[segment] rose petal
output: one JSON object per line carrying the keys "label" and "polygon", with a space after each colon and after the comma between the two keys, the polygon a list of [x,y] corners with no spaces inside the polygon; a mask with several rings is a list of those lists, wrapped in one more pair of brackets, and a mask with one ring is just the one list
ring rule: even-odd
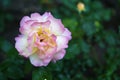
{"label": "rose petal", "polygon": [[52,57],[54,53],[55,55],[56,51],[56,47],[52,48],[50,48],[43,52],[40,51],[38,54],[38,56],[42,59],[46,58],[47,57]]}
{"label": "rose petal", "polygon": [[44,64],[44,61],[42,59],[41,60],[37,54],[34,54],[30,56],[30,61],[33,65],[37,67],[38,66],[48,66],[46,65],[50,62],[48,61],[47,63],[47,60]]}
{"label": "rose petal", "polygon": [[45,66],[47,66],[49,62],[50,62],[52,58],[51,57],[47,57],[43,59],[43,62]]}
{"label": "rose petal", "polygon": [[50,23],[52,22],[48,21],[45,21],[47,22],[35,22],[32,24],[31,25],[32,28],[37,28],[37,29],[41,27],[45,28],[49,27]]}
{"label": "rose petal", "polygon": [[27,58],[28,57],[33,53],[27,49],[23,50],[25,51],[20,52],[20,56],[21,55]]}
{"label": "rose petal", "polygon": [[47,21],[47,18],[52,15],[51,14],[50,12],[45,12],[42,16],[42,18],[43,22]]}
{"label": "rose petal", "polygon": [[38,13],[32,13],[31,15],[31,19],[34,20],[38,20],[38,22],[41,18],[41,15]]}
{"label": "rose petal", "polygon": [[35,13],[31,14],[31,19],[36,20],[38,20],[38,22],[46,22],[48,17],[51,15],[50,12],[45,12],[42,16],[38,13]]}
{"label": "rose petal", "polygon": [[31,30],[33,30],[31,27],[32,24],[36,22],[36,20],[29,20],[25,22],[19,29],[19,30],[22,34],[27,35],[29,34]]}
{"label": "rose petal", "polygon": [[31,55],[32,54],[29,50],[28,52],[27,46],[28,47],[27,37],[26,37],[22,35],[20,35],[20,36],[15,38],[16,42],[15,47],[19,52],[19,54],[25,57],[27,57]]}
{"label": "rose petal", "polygon": [[60,19],[56,19],[51,15],[46,19],[49,20],[51,22],[50,27],[51,32],[56,35],[59,35],[63,33],[65,29],[64,30],[64,25],[62,23]]}
{"label": "rose petal", "polygon": [[68,38],[64,36],[57,36],[57,41],[56,39],[57,45],[57,51],[58,51],[64,48],[67,48],[68,47],[67,43],[68,45]]}
{"label": "rose petal", "polygon": [[70,40],[71,40],[72,36],[71,38],[71,33],[66,27],[65,30],[62,35],[66,37]]}
{"label": "rose petal", "polygon": [[63,48],[62,50],[58,52],[54,55],[53,59],[54,63],[56,60],[59,60],[63,58],[66,52]]}
{"label": "rose petal", "polygon": [[30,20],[30,17],[26,16],[24,16],[20,22],[20,26],[23,26],[26,21]]}
{"label": "rose petal", "polygon": [[24,50],[27,46],[28,45],[27,42],[27,37],[26,37],[22,35],[20,35],[20,36],[15,38],[16,42],[15,44],[15,48],[20,52]]}

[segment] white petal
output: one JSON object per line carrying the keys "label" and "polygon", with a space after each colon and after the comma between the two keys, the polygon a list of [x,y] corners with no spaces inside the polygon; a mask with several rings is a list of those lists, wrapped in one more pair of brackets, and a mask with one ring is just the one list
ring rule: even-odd
{"label": "white petal", "polygon": [[39,58],[40,57],[36,54],[34,54],[30,56],[30,61],[33,65],[37,67],[38,66],[47,66],[47,64],[44,64],[43,60]]}
{"label": "white petal", "polygon": [[33,53],[31,52],[26,48],[23,52],[20,52],[20,56],[21,55],[27,58],[28,57]]}
{"label": "white petal", "polygon": [[27,46],[28,47],[27,37],[22,35],[20,35],[20,36],[15,38],[16,41],[15,48],[18,50],[19,54],[25,57],[27,57],[31,55],[32,53],[28,50]]}
{"label": "white petal", "polygon": [[44,23],[50,15],[51,17],[51,13],[50,12],[46,12],[42,15],[42,19]]}
{"label": "white petal", "polygon": [[53,34],[57,35],[61,35],[64,31],[65,30],[64,26],[61,21],[60,19],[55,19],[55,18],[51,16],[47,19],[51,22],[50,26],[50,30]]}
{"label": "white petal", "polygon": [[22,51],[28,46],[27,41],[27,37],[26,37],[22,35],[20,35],[20,36],[15,38],[16,42],[15,44],[15,48],[20,52]]}
{"label": "white petal", "polygon": [[60,50],[68,47],[68,38],[64,36],[57,36],[56,43],[57,41],[57,51],[59,51]]}
{"label": "white petal", "polygon": [[38,13],[32,13],[31,15],[31,19],[34,20],[40,21],[39,20],[41,19],[41,15]]}

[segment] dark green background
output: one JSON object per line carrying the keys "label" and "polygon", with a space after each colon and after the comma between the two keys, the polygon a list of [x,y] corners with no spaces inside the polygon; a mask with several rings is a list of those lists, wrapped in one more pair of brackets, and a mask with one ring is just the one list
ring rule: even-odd
{"label": "dark green background", "polygon": [[[120,80],[120,8],[120,0],[0,0],[0,80]],[[19,56],[17,51],[14,46],[15,42],[14,38],[20,34],[19,31],[19,23],[22,17],[26,15],[29,15],[34,12],[38,12],[42,14],[47,11],[48,11],[52,13],[54,17],[61,19],[64,25],[71,31],[72,35],[72,39],[69,43],[69,48],[66,48],[67,52],[64,58],[61,60],[54,63],[51,62],[47,67],[34,67],[29,61],[29,59],[27,59],[21,56]],[[77,10],[77,6],[78,2],[80,2],[84,3],[85,7],[85,11],[80,12]]]}

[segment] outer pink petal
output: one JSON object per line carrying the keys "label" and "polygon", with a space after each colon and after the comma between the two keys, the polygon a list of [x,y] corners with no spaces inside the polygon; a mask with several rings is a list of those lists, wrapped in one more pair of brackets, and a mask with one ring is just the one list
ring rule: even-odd
{"label": "outer pink petal", "polygon": [[30,61],[33,65],[37,67],[40,66],[47,66],[50,61],[50,58],[47,62],[47,59],[46,61],[39,58],[40,57],[36,54],[34,54],[30,56]]}
{"label": "outer pink petal", "polygon": [[47,21],[47,18],[51,16],[51,13],[49,12],[45,12],[42,16],[43,22]]}
{"label": "outer pink petal", "polygon": [[52,57],[45,57],[47,58],[43,59],[43,62],[46,67],[48,64],[48,62],[49,64],[52,59]]}
{"label": "outer pink petal", "polygon": [[26,37],[22,35],[20,35],[20,36],[15,38],[16,42],[15,47],[19,52],[19,54],[25,57],[27,57],[31,55],[32,54],[29,50],[28,52],[27,46],[28,47],[27,37]]}
{"label": "outer pink petal", "polygon": [[63,33],[65,29],[64,30],[64,25],[62,23],[60,19],[56,19],[50,14],[48,18],[47,19],[51,22],[50,27],[52,33],[56,35],[59,35]]}
{"label": "outer pink petal", "polygon": [[26,16],[24,16],[20,22],[20,26],[23,26],[26,21],[30,20],[30,17]]}
{"label": "outer pink petal", "polygon": [[61,51],[60,50],[68,47],[68,38],[64,36],[57,36],[57,41],[56,39],[57,45],[57,51]]}
{"label": "outer pink petal", "polygon": [[20,36],[15,38],[16,42],[15,44],[15,48],[20,52],[21,52],[26,48],[28,44],[27,43],[27,37],[26,37],[22,35],[20,35]]}
{"label": "outer pink petal", "polygon": [[50,16],[50,12],[46,12],[42,15],[38,14],[40,13],[35,13],[31,14],[31,19],[34,20],[38,20],[38,22],[46,22],[48,17]]}
{"label": "outer pink petal", "polygon": [[63,58],[66,52],[63,48],[62,50],[58,52],[54,55],[53,59],[54,63],[56,60],[59,60]]}
{"label": "outer pink petal", "polygon": [[71,38],[71,33],[66,27],[65,30],[62,35],[65,36],[70,40],[71,40],[72,36]]}
{"label": "outer pink petal", "polygon": [[32,13],[31,15],[31,19],[34,20],[38,20],[38,22],[40,18],[41,20],[41,15],[38,13]]}
{"label": "outer pink petal", "polygon": [[35,20],[29,20],[25,22],[19,29],[20,32],[25,35],[27,34],[28,35],[31,30],[32,30],[31,25],[37,21]]}
{"label": "outer pink petal", "polygon": [[51,22],[49,21],[45,21],[47,22],[35,22],[32,24],[31,25],[32,28],[37,28],[42,27],[44,28],[47,27],[45,28],[49,27],[49,26]]}

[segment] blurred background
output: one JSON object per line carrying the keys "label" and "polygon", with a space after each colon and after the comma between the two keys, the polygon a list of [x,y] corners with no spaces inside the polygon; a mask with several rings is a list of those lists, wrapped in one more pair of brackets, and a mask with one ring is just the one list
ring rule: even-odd
{"label": "blurred background", "polygon": [[[0,0],[0,80],[120,80],[120,0]],[[15,46],[15,40],[14,38],[20,34],[19,31],[19,23],[22,17],[26,15],[29,15],[34,12],[38,12],[42,14],[47,11],[48,11],[52,13],[55,18],[57,18],[61,19],[65,27],[67,27],[72,33],[72,39],[69,44],[69,47],[65,50],[67,50],[67,52],[65,56],[62,60],[56,62],[55,64],[51,62],[47,67],[36,67],[32,66],[28,59],[26,59],[23,57],[18,55],[18,53],[14,46]]]}

